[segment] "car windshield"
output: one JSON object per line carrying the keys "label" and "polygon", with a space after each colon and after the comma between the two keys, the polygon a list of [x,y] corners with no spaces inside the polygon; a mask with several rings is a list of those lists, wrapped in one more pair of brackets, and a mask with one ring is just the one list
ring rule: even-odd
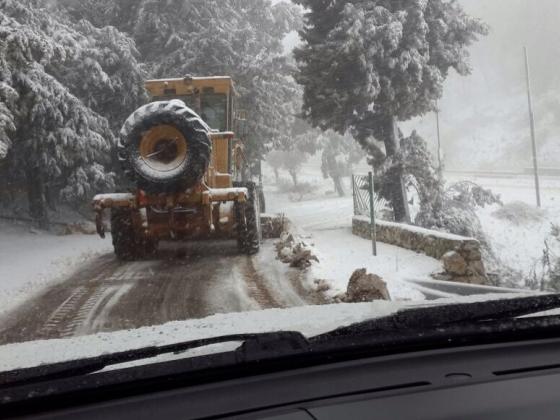
{"label": "car windshield", "polygon": [[[476,310],[497,317],[488,307],[436,311],[444,305],[536,297],[560,292],[560,4],[557,0],[250,0],[1,0],[0,5],[0,372],[227,335],[243,341],[250,334],[286,331],[329,338],[330,331],[413,308],[423,307],[416,329],[432,329],[437,320],[478,321]],[[556,301],[530,300],[533,309],[554,310]],[[502,309],[500,317],[526,315],[523,309]]]}

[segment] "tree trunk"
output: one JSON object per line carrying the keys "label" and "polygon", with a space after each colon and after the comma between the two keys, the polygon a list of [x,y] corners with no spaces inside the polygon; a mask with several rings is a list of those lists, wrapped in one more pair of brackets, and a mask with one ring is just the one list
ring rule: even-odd
{"label": "tree trunk", "polygon": [[[407,193],[403,178],[403,171],[401,165],[394,165],[388,172],[386,177],[389,181],[390,199],[394,214],[395,221],[399,222],[410,223],[410,215],[408,206]],[[387,158],[394,158],[397,154],[400,148],[397,124],[394,116],[391,116],[386,119],[383,129],[385,149]]]}
{"label": "tree trunk", "polygon": [[55,195],[54,195],[52,187],[48,185],[45,185],[44,190],[45,192],[46,204],[48,207],[48,209],[54,212],[57,210],[56,206],[56,202]]}
{"label": "tree trunk", "polygon": [[344,186],[343,188],[342,179],[340,176],[334,176],[333,179],[335,190],[340,197],[344,197],[345,195]]}
{"label": "tree trunk", "polygon": [[292,178],[294,185],[294,187],[297,187],[298,185],[297,174],[297,170],[289,170],[289,173]]}
{"label": "tree trunk", "polygon": [[38,226],[43,229],[49,229],[49,224],[45,191],[44,181],[42,178],[40,170],[37,168],[28,168],[26,174],[27,190],[30,216],[35,220]]}

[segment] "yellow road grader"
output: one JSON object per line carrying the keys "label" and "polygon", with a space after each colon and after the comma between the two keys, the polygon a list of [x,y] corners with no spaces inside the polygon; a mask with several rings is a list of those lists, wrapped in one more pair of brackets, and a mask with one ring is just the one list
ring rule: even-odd
{"label": "yellow road grader", "polygon": [[242,145],[232,130],[236,123],[234,85],[230,77],[188,77],[184,78],[146,81],[146,87],[153,101],[136,110],[125,122],[121,130],[118,146],[118,157],[124,172],[134,184],[133,192],[97,195],[93,200],[98,234],[105,237],[103,214],[106,209],[110,209],[110,225],[115,254],[119,259],[132,260],[145,258],[156,251],[160,240],[236,239],[241,251],[250,255],[258,252],[261,238],[260,219],[260,195],[254,182],[242,182]]}

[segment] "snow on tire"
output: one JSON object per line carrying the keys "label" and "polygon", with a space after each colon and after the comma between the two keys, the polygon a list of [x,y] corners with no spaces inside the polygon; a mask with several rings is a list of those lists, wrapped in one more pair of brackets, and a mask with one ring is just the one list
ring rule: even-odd
{"label": "snow on tire", "polygon": [[211,152],[210,128],[195,112],[179,100],[153,102],[141,107],[126,120],[121,130],[118,146],[118,158],[126,175],[142,190],[154,193],[167,192],[169,193],[183,191],[193,186],[201,180],[208,166]]}

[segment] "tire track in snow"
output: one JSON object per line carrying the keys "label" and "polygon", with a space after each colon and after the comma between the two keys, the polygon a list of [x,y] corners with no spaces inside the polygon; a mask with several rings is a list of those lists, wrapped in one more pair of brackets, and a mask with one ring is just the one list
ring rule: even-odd
{"label": "tire track in snow", "polygon": [[245,258],[243,261],[243,265],[240,267],[245,280],[249,295],[262,309],[273,308],[284,308],[287,306],[275,298],[273,294],[266,285],[266,281],[263,277],[255,268],[252,258]]}
{"label": "tire track in snow", "polygon": [[55,310],[49,317],[43,326],[38,330],[38,335],[48,337],[57,332],[61,323],[70,316],[71,312],[76,310],[76,308],[81,300],[86,296],[88,289],[84,287],[79,287],[61,304]]}
{"label": "tire track in snow", "polygon": [[72,317],[71,321],[65,325],[58,329],[58,335],[63,338],[75,335],[75,331],[82,325],[89,314],[97,304],[97,303],[106,291],[108,287],[104,286],[100,286],[94,293],[90,295],[83,305],[77,309],[77,311]]}
{"label": "tire track in snow", "polygon": [[98,330],[102,328],[107,318],[109,311],[118,303],[119,299],[131,289],[132,285],[128,284],[122,286],[105,286],[100,288],[96,294],[92,295],[91,300],[86,303],[80,310],[76,318],[75,325],[71,332],[71,335],[83,335],[97,332]]}

